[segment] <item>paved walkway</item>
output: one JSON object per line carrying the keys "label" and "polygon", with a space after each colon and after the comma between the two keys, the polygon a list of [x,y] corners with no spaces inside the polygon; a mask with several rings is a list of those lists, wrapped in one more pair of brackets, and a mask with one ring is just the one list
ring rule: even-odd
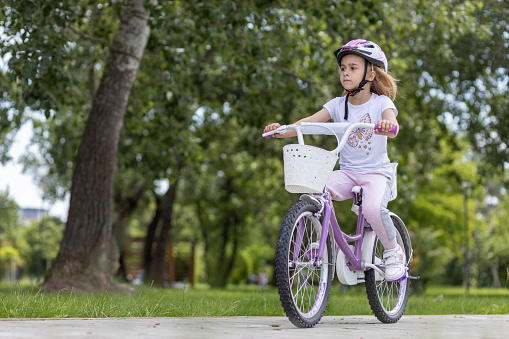
{"label": "paved walkway", "polygon": [[324,317],[320,323],[312,329],[301,329],[294,327],[285,317],[234,317],[212,318],[126,318],[104,319],[0,319],[0,338],[49,338],[53,339],[64,338],[113,338],[117,339],[144,338],[201,338],[211,339],[218,338],[285,338],[289,339],[334,338],[475,338],[509,338],[509,315],[447,315],[445,316],[404,316],[397,324],[382,324],[373,316]]}

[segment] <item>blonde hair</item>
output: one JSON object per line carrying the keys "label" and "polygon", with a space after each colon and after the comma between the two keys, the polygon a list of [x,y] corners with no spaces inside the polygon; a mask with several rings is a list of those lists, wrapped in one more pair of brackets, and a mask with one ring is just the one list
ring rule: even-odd
{"label": "blonde hair", "polygon": [[377,66],[374,67],[376,75],[373,81],[371,82],[370,91],[379,95],[384,95],[390,98],[394,101],[396,99],[397,89],[397,83],[396,85],[397,80]]}
{"label": "blonde hair", "polygon": [[[368,62],[368,70],[373,69],[376,74],[375,78],[370,83],[370,92],[380,95],[384,95],[388,97],[393,101],[396,99],[397,89],[396,79],[387,73],[382,70],[382,69],[375,65],[374,65],[372,69],[372,64]],[[349,93],[345,90],[343,93],[345,95]]]}

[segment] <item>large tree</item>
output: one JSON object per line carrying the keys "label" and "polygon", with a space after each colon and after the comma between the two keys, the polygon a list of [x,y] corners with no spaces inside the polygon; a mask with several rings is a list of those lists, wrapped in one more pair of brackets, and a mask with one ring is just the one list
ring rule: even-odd
{"label": "large tree", "polygon": [[[73,172],[69,213],[64,235],[58,255],[44,282],[45,290],[58,290],[62,288],[72,288],[83,290],[107,288],[112,274],[116,271],[118,253],[112,237],[112,221],[113,183],[119,138],[130,95],[149,35],[148,15],[143,0],[129,0],[123,8],[117,4],[117,9],[121,10],[121,20],[109,50],[109,57],[103,70],[99,88],[95,91],[94,82],[90,82],[91,91],[80,91],[93,95],[93,101],[77,154]],[[9,50],[11,54],[8,65],[13,83],[10,99],[14,108],[19,108],[17,115],[21,116],[23,105],[43,110],[48,118],[63,108],[74,107],[64,97],[54,97],[55,93],[61,96],[67,87],[71,101],[77,97],[70,94],[77,90],[72,84],[72,79],[77,79],[71,68],[81,69],[80,60],[70,61],[67,57],[84,48],[67,39],[71,36],[95,40],[81,31],[81,26],[85,27],[90,23],[93,12],[113,8],[101,3],[80,4],[48,1],[44,2],[18,1],[3,9],[4,19],[7,28],[5,33],[10,37],[2,44],[3,50]],[[89,73],[93,72],[96,67],[92,56]]]}
{"label": "large tree", "polygon": [[66,287],[73,287],[77,289],[103,289],[107,287],[111,276],[118,268],[117,263],[118,253],[112,252],[118,249],[112,235],[112,221],[113,183],[119,139],[129,98],[149,35],[148,14],[143,5],[143,0],[131,0],[127,4],[117,33],[111,48],[111,53],[106,64],[100,85],[97,91],[76,158],[72,182],[69,213],[64,235],[58,255],[44,282],[44,288],[48,290],[56,290]]}

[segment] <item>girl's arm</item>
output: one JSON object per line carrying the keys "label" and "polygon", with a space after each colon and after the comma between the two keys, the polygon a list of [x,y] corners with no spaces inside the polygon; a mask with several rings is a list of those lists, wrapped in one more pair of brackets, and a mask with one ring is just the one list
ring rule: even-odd
{"label": "girl's arm", "polygon": [[[302,122],[326,122],[331,119],[329,112],[323,107],[321,110],[310,116],[302,119],[294,123],[298,125]],[[292,130],[282,134],[275,134],[271,136],[277,138],[282,138],[293,137],[297,135],[296,130]],[[279,127],[280,127],[280,123],[274,123],[265,127],[265,131],[268,132],[274,130]]]}
{"label": "girl's arm", "polygon": [[[393,138],[398,134],[399,130],[399,125],[397,121],[396,116],[393,109],[391,108],[387,108],[382,114],[382,120],[378,121],[378,126],[383,130],[381,131],[375,130],[375,134],[384,135],[389,136],[387,137]],[[397,126],[398,128],[396,133],[395,134],[390,132],[389,131],[394,127],[392,126]]]}

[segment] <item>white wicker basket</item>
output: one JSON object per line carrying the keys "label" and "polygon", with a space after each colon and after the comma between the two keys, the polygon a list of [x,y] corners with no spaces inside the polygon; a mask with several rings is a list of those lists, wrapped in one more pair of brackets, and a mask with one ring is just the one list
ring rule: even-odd
{"label": "white wicker basket", "polygon": [[291,193],[322,193],[325,186],[338,160],[338,156],[326,150],[314,146],[295,144],[290,144],[283,147],[284,158],[285,189]]}

